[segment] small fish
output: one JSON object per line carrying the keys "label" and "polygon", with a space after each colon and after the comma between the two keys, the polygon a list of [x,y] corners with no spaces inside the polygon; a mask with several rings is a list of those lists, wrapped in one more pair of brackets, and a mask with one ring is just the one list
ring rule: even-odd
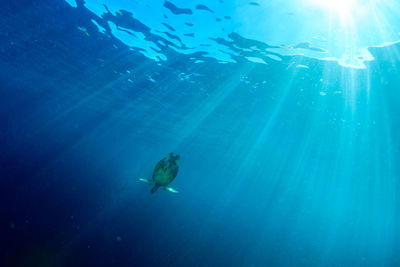
{"label": "small fish", "polygon": [[85,27],[78,26],[78,30],[82,31],[83,32],[88,36],[90,36],[90,35]]}

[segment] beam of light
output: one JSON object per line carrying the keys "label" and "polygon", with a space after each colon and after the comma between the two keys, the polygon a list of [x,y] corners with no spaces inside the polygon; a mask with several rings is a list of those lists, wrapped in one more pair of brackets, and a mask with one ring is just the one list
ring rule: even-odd
{"label": "beam of light", "polygon": [[355,0],[303,0],[305,5],[311,7],[317,8],[323,11],[329,13],[330,18],[337,17],[340,19],[340,23],[342,27],[351,27],[353,24],[353,13],[361,9],[361,5]]}
{"label": "beam of light", "polygon": [[330,11],[334,11],[342,13],[342,12],[346,12],[352,9],[357,7],[357,1],[355,0],[306,0],[309,5],[314,5],[314,6],[326,9]]}

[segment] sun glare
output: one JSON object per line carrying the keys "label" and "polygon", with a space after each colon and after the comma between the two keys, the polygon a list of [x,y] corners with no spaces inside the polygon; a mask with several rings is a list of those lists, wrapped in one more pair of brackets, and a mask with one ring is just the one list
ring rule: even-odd
{"label": "sun glare", "polygon": [[349,26],[350,21],[352,21],[352,14],[358,7],[357,0],[304,0],[305,2],[308,6],[321,9],[326,12],[333,16],[338,16],[340,19],[342,26]]}
{"label": "sun glare", "polygon": [[309,4],[318,7],[325,9],[328,11],[333,11],[337,12],[342,13],[350,12],[356,5],[356,0],[307,0]]}

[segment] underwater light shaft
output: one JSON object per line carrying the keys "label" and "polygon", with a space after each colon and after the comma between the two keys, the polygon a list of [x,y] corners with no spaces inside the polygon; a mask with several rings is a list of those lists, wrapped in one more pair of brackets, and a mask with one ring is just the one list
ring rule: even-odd
{"label": "underwater light shaft", "polygon": [[357,7],[358,2],[355,0],[305,0],[307,4],[311,5],[332,11],[337,11],[341,13],[346,12],[352,9]]}

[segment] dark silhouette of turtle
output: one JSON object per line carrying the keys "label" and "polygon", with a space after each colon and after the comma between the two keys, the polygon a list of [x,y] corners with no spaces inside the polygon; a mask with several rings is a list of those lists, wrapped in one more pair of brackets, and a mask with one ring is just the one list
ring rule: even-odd
{"label": "dark silhouette of turtle", "polygon": [[175,157],[171,151],[168,156],[160,160],[155,167],[152,178],[152,180],[143,178],[138,179],[141,181],[151,185],[154,185],[151,191],[154,194],[160,186],[163,186],[165,190],[173,193],[177,193],[179,192],[167,186],[172,182],[177,175],[179,167],[179,163],[180,157],[179,155],[175,155]]}

